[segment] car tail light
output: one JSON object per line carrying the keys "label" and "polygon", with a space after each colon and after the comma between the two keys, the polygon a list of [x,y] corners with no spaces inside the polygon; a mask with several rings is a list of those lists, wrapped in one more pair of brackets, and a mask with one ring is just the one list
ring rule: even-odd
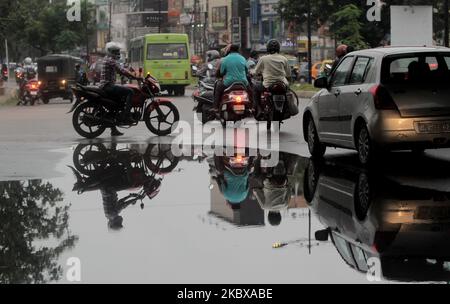
{"label": "car tail light", "polygon": [[239,103],[248,102],[249,100],[248,93],[244,91],[234,91],[229,94],[229,100],[234,103]]}
{"label": "car tail light", "polygon": [[369,91],[372,95],[374,99],[375,108],[379,110],[398,110],[397,106],[389,93],[386,88],[380,85],[376,85],[369,89]]}

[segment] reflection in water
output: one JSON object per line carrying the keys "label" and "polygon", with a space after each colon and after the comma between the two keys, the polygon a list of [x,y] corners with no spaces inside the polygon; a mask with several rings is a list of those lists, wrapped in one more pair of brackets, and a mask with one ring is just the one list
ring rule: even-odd
{"label": "reflection in water", "polygon": [[[59,280],[62,275],[62,268],[58,264],[58,257],[66,250],[74,246],[77,238],[68,234],[68,214],[69,206],[62,206],[63,194],[59,189],[55,189],[50,183],[43,183],[40,179],[24,182],[15,181],[5,182],[0,182],[0,221],[1,225],[0,244],[0,283],[42,283]],[[36,244],[47,240],[52,240],[52,246]]]}
{"label": "reflection in water", "polygon": [[302,194],[301,188],[303,173],[306,161],[298,156],[286,153],[279,153],[279,162],[271,167],[262,167],[263,155],[248,150],[244,153],[240,153],[236,150],[233,156],[213,155],[207,159],[210,167],[210,174],[214,184],[211,194],[211,214],[224,219],[238,226],[265,226],[264,211],[267,211],[267,219],[270,225],[277,226],[281,224],[283,211],[296,206],[298,199]]}
{"label": "reflection in water", "polygon": [[[138,146],[119,150],[114,144],[109,148],[102,144],[91,144],[87,145],[79,144],[75,150],[73,158],[75,168],[72,168],[77,180],[73,188],[79,194],[91,191],[100,191],[102,197],[104,210],[109,229],[118,230],[123,228],[123,218],[119,215],[124,209],[141,201],[141,208],[144,208],[143,200],[147,197],[152,201],[159,193],[163,179],[163,175],[171,172],[177,167],[179,159],[173,156],[170,146],[157,144],[147,146],[145,152],[141,153]],[[134,192],[137,187],[141,190],[137,193],[131,193],[124,197],[119,199],[118,192],[126,190]]]}
{"label": "reflection in water", "polygon": [[[376,169],[365,169],[344,158],[337,158],[325,161],[311,160],[305,173],[305,197],[322,223],[328,229],[316,232],[316,240],[326,240],[330,238],[344,261],[356,270],[382,276],[388,279],[404,281],[450,281],[450,245],[448,241],[450,234],[450,185],[448,177],[449,163],[425,158],[419,162],[409,159],[402,154],[398,154],[389,162]],[[368,267],[368,260],[371,266],[373,261],[381,261],[381,269]]]}

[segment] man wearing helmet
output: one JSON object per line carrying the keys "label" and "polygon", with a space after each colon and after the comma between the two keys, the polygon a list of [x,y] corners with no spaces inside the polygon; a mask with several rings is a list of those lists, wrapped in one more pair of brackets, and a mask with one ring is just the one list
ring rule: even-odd
{"label": "man wearing helmet", "polygon": [[[110,41],[106,46],[107,54],[103,60],[100,81],[101,87],[107,95],[114,99],[121,100],[125,99],[125,106],[121,118],[124,123],[133,123],[134,121],[131,113],[133,90],[125,86],[116,85],[116,75],[117,73],[123,76],[133,79],[138,79],[132,73],[121,66],[118,61],[121,56],[120,52],[121,48],[119,44]],[[119,136],[124,135],[115,128],[111,128],[111,136]]]}
{"label": "man wearing helmet", "polygon": [[247,77],[248,72],[246,64],[246,60],[239,52],[241,48],[237,45],[231,45],[222,50],[226,53],[226,57],[220,61],[220,67],[217,72],[217,76],[222,78],[222,80],[217,81],[214,92],[214,106],[211,110],[217,112],[219,109],[221,99],[224,92],[228,87],[235,83],[241,83],[247,87],[249,84]]}
{"label": "man wearing helmet", "polygon": [[256,83],[254,87],[254,93],[255,109],[258,109],[261,101],[261,96],[264,89],[267,89],[274,84],[282,82],[287,86],[289,86],[289,80],[291,73],[289,65],[288,59],[280,54],[281,46],[277,40],[273,39],[268,42],[267,47],[268,55],[261,57],[256,67],[255,74],[263,76],[263,83]]}
{"label": "man wearing helmet", "polygon": [[211,50],[206,53],[206,62],[202,67],[198,73],[200,77],[206,77],[208,70],[209,70],[208,65],[210,64],[212,65],[214,69],[210,74],[215,76],[219,62],[221,57],[219,51],[215,50]]}
{"label": "man wearing helmet", "polygon": [[336,49],[336,58],[333,64],[331,71],[335,71],[334,70],[338,65],[343,58],[348,54],[349,48],[347,45],[343,44],[340,44]]}
{"label": "man wearing helmet", "polygon": [[25,87],[28,81],[34,79],[36,76],[36,71],[33,65],[33,60],[29,57],[28,57],[24,59],[22,71],[23,71],[23,76],[19,83],[19,104],[24,103],[23,100],[25,91]]}

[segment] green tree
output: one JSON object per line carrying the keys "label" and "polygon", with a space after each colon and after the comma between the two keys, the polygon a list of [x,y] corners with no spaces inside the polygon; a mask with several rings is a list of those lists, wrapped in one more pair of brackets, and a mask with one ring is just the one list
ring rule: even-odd
{"label": "green tree", "polygon": [[[13,181],[9,182],[0,182],[0,283],[42,283],[58,280],[62,274],[62,268],[58,264],[57,259],[64,251],[74,246],[78,237],[70,235],[68,228],[68,212],[69,206],[62,206],[63,194],[59,189],[55,189],[50,183],[43,183],[40,179],[26,182]],[[52,246],[39,245],[37,244],[49,243],[44,241],[50,239]]]}
{"label": "green tree", "polygon": [[[81,22],[69,22],[67,19],[67,12],[69,8],[66,0],[54,0],[50,2],[47,0],[23,0],[19,1],[9,1],[5,4],[0,4],[0,35],[8,39],[13,50],[13,54],[17,52],[28,55],[34,51],[37,52],[37,56],[45,55],[50,52],[55,53],[71,50],[84,44],[86,35],[91,36],[95,31],[94,6],[84,0],[81,3],[82,12],[81,15],[82,19]],[[84,9],[87,2],[87,10]],[[88,26],[86,31],[86,22]]]}
{"label": "green tree", "polygon": [[356,49],[363,49],[368,47],[367,43],[361,33],[362,25],[360,21],[362,13],[362,10],[352,3],[343,7],[338,11],[331,16],[330,20],[332,25],[331,24],[330,30],[334,35],[339,42],[352,46]]}

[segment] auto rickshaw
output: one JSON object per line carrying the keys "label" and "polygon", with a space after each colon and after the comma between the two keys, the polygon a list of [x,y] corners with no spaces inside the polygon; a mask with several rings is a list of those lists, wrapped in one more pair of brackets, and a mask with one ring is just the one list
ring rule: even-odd
{"label": "auto rickshaw", "polygon": [[80,58],[67,55],[61,55],[55,54],[39,58],[37,61],[38,67],[38,79],[41,84],[40,86],[43,104],[48,104],[50,99],[59,97],[72,102],[74,98],[71,89],[76,83],[75,64],[83,64],[83,60]]}

